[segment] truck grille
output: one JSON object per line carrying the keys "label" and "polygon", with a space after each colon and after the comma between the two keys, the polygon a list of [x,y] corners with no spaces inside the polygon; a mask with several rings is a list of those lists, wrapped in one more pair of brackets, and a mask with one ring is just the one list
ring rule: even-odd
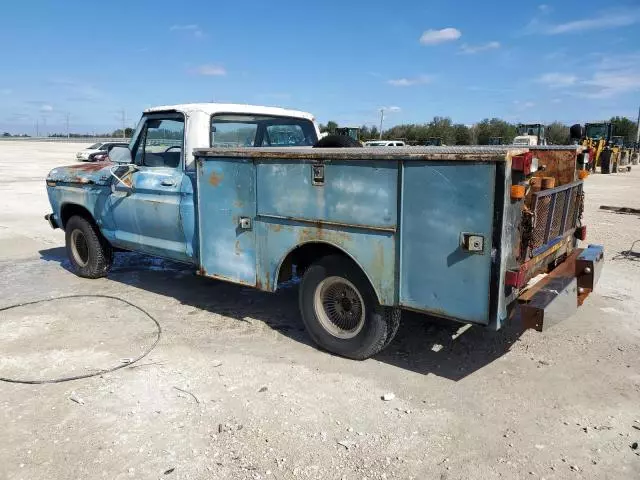
{"label": "truck grille", "polygon": [[544,190],[533,194],[534,223],[531,246],[533,256],[537,255],[542,248],[560,236],[576,228],[577,223],[583,183],[579,181],[552,189]]}

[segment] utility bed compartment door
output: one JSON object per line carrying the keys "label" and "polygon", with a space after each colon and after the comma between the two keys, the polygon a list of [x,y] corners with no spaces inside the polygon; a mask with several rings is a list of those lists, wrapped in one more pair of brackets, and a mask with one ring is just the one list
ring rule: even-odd
{"label": "utility bed compartment door", "polygon": [[[401,208],[400,305],[416,310],[476,323],[485,324],[489,322],[493,224],[496,166],[489,163],[449,162],[418,162],[411,161],[403,163]],[[483,236],[482,252],[469,252],[462,245],[461,237],[463,233]]]}
{"label": "utility bed compartment door", "polygon": [[256,212],[255,166],[252,161],[240,158],[218,158],[208,159],[198,158],[197,162],[198,174],[198,203],[200,259],[200,274],[233,282],[252,286],[256,285],[256,255],[254,227],[253,223]]}

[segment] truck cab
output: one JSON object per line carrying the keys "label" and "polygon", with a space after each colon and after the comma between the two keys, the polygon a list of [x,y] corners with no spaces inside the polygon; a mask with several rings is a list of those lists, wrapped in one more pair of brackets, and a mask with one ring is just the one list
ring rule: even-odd
{"label": "truck cab", "polygon": [[50,223],[63,227],[73,214],[80,212],[94,220],[106,241],[119,248],[138,251],[192,264],[198,264],[198,245],[195,200],[197,188],[194,149],[214,147],[311,147],[318,141],[319,131],[313,116],[309,113],[272,107],[228,104],[186,104],[156,107],[145,110],[128,147],[114,147],[110,153],[111,162],[101,162],[55,169],[49,174],[48,191],[53,210]]}

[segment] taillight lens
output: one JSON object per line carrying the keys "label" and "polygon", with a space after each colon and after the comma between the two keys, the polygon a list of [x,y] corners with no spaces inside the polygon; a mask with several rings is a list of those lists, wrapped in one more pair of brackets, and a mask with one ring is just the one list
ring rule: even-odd
{"label": "taillight lens", "polygon": [[515,288],[521,288],[525,283],[526,274],[526,270],[521,269],[519,270],[509,270],[505,272],[505,285]]}
{"label": "taillight lens", "polygon": [[538,170],[538,159],[533,157],[533,152],[527,152],[520,155],[515,155],[512,159],[512,170],[522,172],[525,176],[533,173]]}
{"label": "taillight lens", "polygon": [[585,226],[581,226],[577,228],[576,229],[574,235],[576,238],[582,241],[585,241],[587,237],[587,227]]}

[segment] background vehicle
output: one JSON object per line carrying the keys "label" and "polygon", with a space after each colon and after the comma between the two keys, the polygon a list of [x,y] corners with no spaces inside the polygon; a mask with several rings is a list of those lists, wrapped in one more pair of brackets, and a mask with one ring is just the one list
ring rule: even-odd
{"label": "background vehicle", "polygon": [[601,173],[606,174],[617,172],[620,152],[620,147],[612,143],[613,133],[613,126],[611,122],[601,122],[597,123],[586,123],[584,128],[578,124],[572,126],[570,130],[571,137],[579,142],[589,154],[591,170],[595,172],[597,167],[601,168]]}
{"label": "background vehicle", "polygon": [[100,142],[92,145],[83,150],[79,151],[76,155],[76,159],[83,161],[89,161],[91,154],[97,154],[103,152],[107,152],[111,148],[116,145],[122,145],[122,142]]}
{"label": "background vehicle", "polygon": [[520,124],[517,128],[518,135],[514,139],[513,144],[524,146],[547,145],[547,141],[545,135],[545,126],[542,124]]}
{"label": "background vehicle", "polygon": [[128,143],[105,143],[106,148],[101,149],[94,153],[90,154],[86,161],[91,162],[106,161],[110,158],[108,155],[112,148],[116,146],[123,147],[128,147]]}
{"label": "background vehicle", "polygon": [[340,127],[335,129],[335,135],[346,136],[347,136],[351,138],[356,141],[359,141],[359,137],[360,129],[359,127]]}
{"label": "background vehicle", "polygon": [[443,145],[442,138],[440,137],[432,137],[428,139],[422,144],[425,146],[441,146]]}
{"label": "background vehicle", "polygon": [[[540,329],[571,314],[594,288],[602,265],[602,247],[577,248],[578,239],[585,240],[586,228],[582,223],[582,185],[575,171],[577,147],[559,147],[562,174],[536,182],[537,164],[530,149],[470,147],[395,149],[337,148],[304,148],[315,144],[319,133],[311,115],[300,112],[245,106],[205,104],[160,107],[146,110],[128,148],[114,147],[109,157],[123,163],[78,165],[53,169],[47,177],[47,191],[53,212],[45,217],[53,227],[64,228],[67,250],[73,268],[81,277],[96,278],[108,274],[114,247],[141,252],[189,264],[201,275],[271,292],[299,275],[299,309],[308,334],[321,348],[350,358],[365,359],[377,353],[392,341],[399,327],[401,308],[500,329],[520,301],[526,325]],[[527,290],[527,282],[540,274],[548,274]],[[253,148],[277,144],[281,148]]]}
{"label": "background vehicle", "polygon": [[389,141],[385,140],[376,140],[374,141],[368,141],[364,143],[365,148],[366,147],[402,147],[406,146],[405,142],[401,141],[397,141],[393,140]]}

